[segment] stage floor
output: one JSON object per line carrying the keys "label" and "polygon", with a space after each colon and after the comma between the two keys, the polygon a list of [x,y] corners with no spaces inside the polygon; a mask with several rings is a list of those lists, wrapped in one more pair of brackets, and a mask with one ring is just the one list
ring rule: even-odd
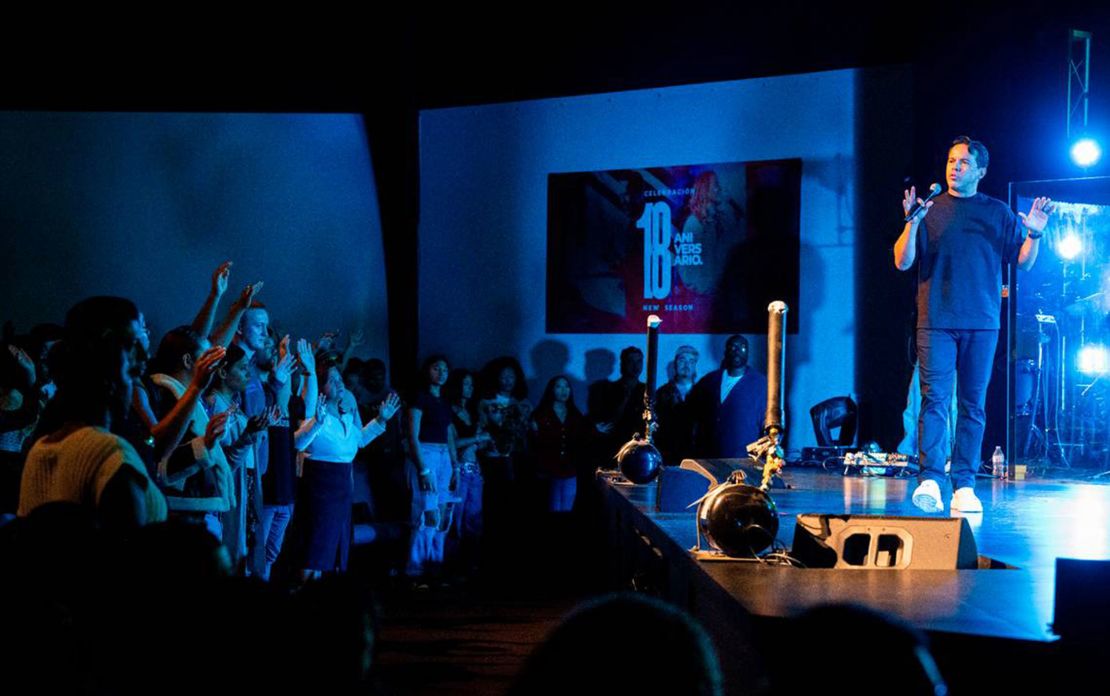
{"label": "stage floor", "polygon": [[[1054,606],[1055,558],[1110,559],[1110,485],[1038,480],[1004,482],[981,478],[976,488],[985,508],[983,514],[966,514],[980,554],[1017,568],[1001,570],[904,571],[800,569],[743,562],[692,562],[757,617],[790,616],[811,606],[831,602],[853,602],[894,614],[926,631],[1036,642],[1055,641],[1050,625]],[[923,517],[908,499],[916,479],[848,477],[816,469],[788,469],[785,478],[792,488],[772,491],[780,516],[779,542],[786,548],[792,543],[797,513],[849,513]],[[655,485],[641,486],[610,486],[612,495],[633,505],[643,520],[667,537],[672,555],[695,545],[693,513],[653,513]],[[946,508],[952,491],[946,490]]]}

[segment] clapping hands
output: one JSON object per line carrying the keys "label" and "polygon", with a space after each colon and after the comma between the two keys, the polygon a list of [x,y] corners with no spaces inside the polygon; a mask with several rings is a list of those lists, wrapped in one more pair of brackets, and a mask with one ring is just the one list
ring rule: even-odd
{"label": "clapping hands", "polygon": [[301,369],[309,376],[315,375],[315,360],[311,344],[305,339],[298,339],[296,346],[296,359]]}
{"label": "clapping hands", "polygon": [[281,419],[281,411],[279,405],[275,405],[263,412],[249,419],[246,432],[251,433],[261,432],[277,424]]}
{"label": "clapping hands", "polygon": [[227,421],[232,412],[228,410],[216,414],[211,417],[208,422],[205,433],[205,444],[206,448],[211,449],[221,440],[225,433]]}
{"label": "clapping hands", "polygon": [[278,349],[278,359],[274,368],[274,377],[277,382],[284,385],[288,382],[292,373],[296,361],[289,349],[290,335],[285,335],[280,341]]}

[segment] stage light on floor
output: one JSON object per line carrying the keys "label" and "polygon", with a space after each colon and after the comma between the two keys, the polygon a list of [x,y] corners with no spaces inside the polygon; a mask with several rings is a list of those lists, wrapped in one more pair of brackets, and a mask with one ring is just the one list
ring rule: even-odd
{"label": "stage light on floor", "polygon": [[753,558],[773,544],[778,533],[779,523],[777,508],[773,499],[764,490],[742,483],[726,483],[710,491],[700,502],[696,517],[699,531],[713,547],[731,558]]}
{"label": "stage light on floor", "polygon": [[1056,245],[1057,254],[1064,260],[1074,260],[1082,251],[1083,245],[1079,236],[1072,232],[1069,232],[1060,238]]}
{"label": "stage light on floor", "polygon": [[1110,368],[1110,353],[1105,346],[1099,345],[1087,345],[1080,349],[1077,359],[1078,369],[1082,374],[1089,375],[1101,375],[1106,373]]}
{"label": "stage light on floor", "polygon": [[1071,158],[1076,165],[1085,169],[1097,164],[1101,157],[1101,148],[1098,142],[1088,136],[1075,141],[1071,147],[1070,154]]}

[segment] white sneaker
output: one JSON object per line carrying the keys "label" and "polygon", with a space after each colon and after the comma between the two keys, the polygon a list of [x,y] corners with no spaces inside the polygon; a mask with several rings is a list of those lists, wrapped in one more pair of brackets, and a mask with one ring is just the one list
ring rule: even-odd
{"label": "white sneaker", "polygon": [[968,513],[980,513],[984,511],[980,500],[976,495],[972,487],[963,487],[955,490],[951,503],[951,510]]}
{"label": "white sneaker", "polygon": [[940,489],[936,481],[932,480],[925,480],[915,489],[912,495],[912,502],[916,507],[925,512],[932,513],[943,512],[943,508]]}

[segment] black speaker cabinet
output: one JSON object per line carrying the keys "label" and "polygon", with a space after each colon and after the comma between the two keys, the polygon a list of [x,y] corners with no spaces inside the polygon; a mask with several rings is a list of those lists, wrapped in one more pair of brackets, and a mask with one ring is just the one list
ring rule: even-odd
{"label": "black speaker cabinet", "polygon": [[978,567],[977,547],[966,518],[891,517],[874,515],[839,515],[807,513],[798,515],[791,554],[809,568],[866,569],[904,570],[973,569]]}
{"label": "black speaker cabinet", "polygon": [[1101,645],[1105,640],[1105,628],[1110,621],[1110,594],[1106,591],[1110,584],[1110,561],[1056,558],[1054,631],[1063,638],[1084,641],[1096,641]]}
{"label": "black speaker cabinet", "polygon": [[687,512],[692,511],[691,505],[707,494],[711,485],[714,485],[714,481],[703,473],[684,468],[672,467],[668,466],[663,469],[658,480],[658,491],[656,501],[656,511],[661,512]]}

